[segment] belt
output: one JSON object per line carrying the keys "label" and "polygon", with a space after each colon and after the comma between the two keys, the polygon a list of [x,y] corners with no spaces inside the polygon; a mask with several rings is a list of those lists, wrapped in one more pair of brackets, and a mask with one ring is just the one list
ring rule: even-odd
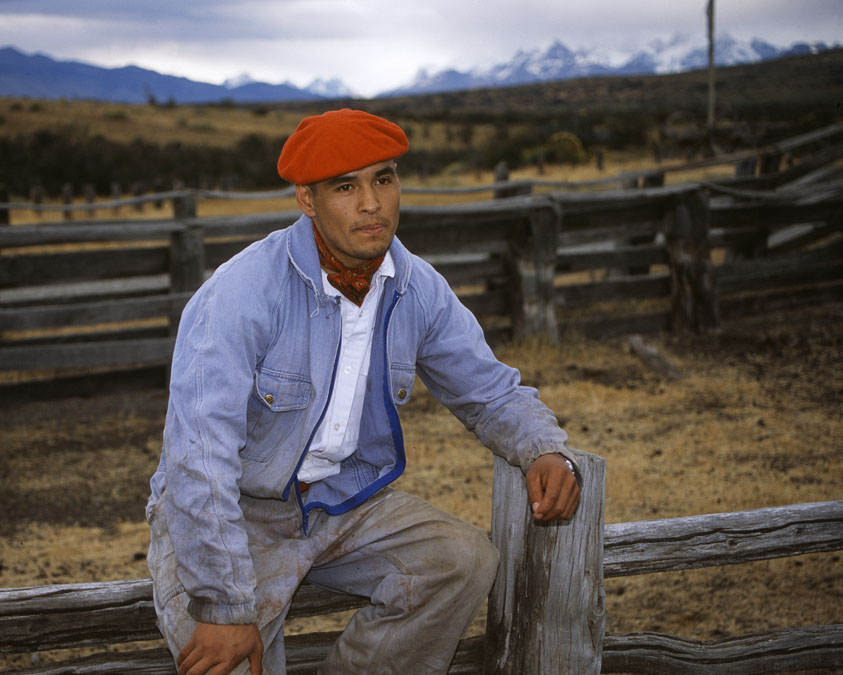
{"label": "belt", "polygon": [[305,494],[309,489],[310,488],[310,484],[303,481],[299,481],[299,484],[300,494]]}

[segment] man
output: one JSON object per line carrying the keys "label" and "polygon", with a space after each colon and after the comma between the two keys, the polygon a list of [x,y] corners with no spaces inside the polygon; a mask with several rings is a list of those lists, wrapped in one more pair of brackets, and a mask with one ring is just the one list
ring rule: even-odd
{"label": "man", "polygon": [[397,409],[409,401],[417,373],[432,393],[492,450],[523,469],[536,521],[570,518],[580,498],[572,464],[566,458],[566,436],[535,390],[520,386],[517,372],[494,359],[477,323],[431,266],[409,253],[395,237],[399,214],[400,185],[395,160],[408,150],[407,137],[397,125],[365,112],[346,109],[304,119],[283,147],[278,164],[279,175],[296,185],[296,198],[303,215],[296,223],[257,242],[220,267],[193,297],[183,312],[174,354],[163,449],[147,510],[152,534],[149,559],[159,624],[182,675],[286,672],[282,626],[293,593],[304,578],[324,587],[371,597],[372,605],[357,612],[318,672],[326,674],[446,673],[461,634],[475,615],[494,581],[499,557],[483,531],[389,486],[403,471],[406,461]]}

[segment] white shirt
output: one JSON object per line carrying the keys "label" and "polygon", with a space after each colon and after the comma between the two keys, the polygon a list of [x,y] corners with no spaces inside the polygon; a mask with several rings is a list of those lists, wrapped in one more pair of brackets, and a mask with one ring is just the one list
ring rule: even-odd
{"label": "white shirt", "polygon": [[391,254],[387,252],[383,262],[373,276],[370,288],[360,308],[349,300],[328,281],[326,272],[322,270],[323,289],[329,296],[340,296],[342,331],[341,346],[333,390],[325,416],[314,436],[308,453],[298,473],[298,480],[311,483],[339,473],[341,461],[351,455],[356,450],[369,366],[375,319],[383,291],[384,278],[394,276],[394,265]]}

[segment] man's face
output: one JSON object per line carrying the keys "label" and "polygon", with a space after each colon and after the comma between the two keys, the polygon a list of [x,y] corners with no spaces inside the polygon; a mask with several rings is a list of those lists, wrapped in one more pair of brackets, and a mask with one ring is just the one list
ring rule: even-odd
{"label": "man's face", "polygon": [[314,224],[331,253],[347,267],[358,267],[366,261],[383,255],[389,247],[397,229],[399,215],[400,185],[394,160],[389,160],[319,182],[312,186],[296,185],[296,195],[299,208],[313,220]]}

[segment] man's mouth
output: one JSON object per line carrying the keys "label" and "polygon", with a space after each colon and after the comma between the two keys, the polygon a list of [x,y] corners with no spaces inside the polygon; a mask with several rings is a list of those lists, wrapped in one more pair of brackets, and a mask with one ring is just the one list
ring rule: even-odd
{"label": "man's mouth", "polygon": [[372,234],[373,233],[378,233],[386,229],[389,226],[385,223],[366,223],[368,224],[361,225],[354,228],[355,231]]}

